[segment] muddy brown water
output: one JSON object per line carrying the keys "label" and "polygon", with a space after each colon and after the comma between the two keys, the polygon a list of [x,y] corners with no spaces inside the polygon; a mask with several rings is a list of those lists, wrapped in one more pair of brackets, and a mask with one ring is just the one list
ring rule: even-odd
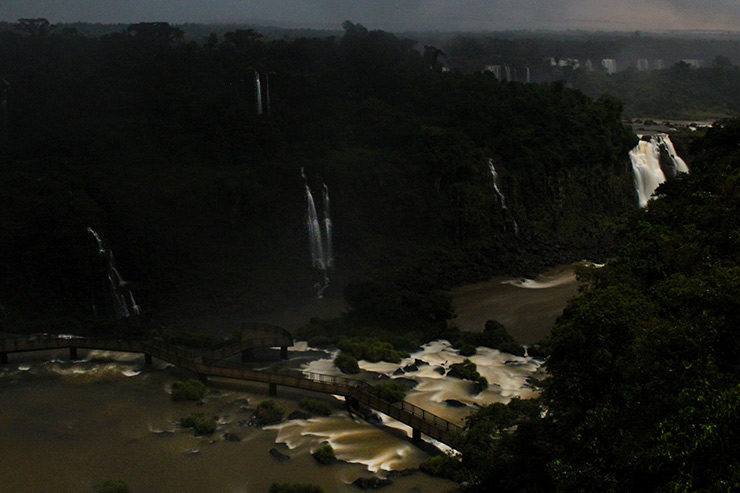
{"label": "muddy brown water", "polygon": [[[0,368],[0,492],[93,492],[107,479],[123,478],[135,492],[266,492],[272,482],[304,482],[318,485],[328,492],[360,491],[349,483],[357,478],[417,467],[430,456],[405,438],[407,432],[375,426],[348,416],[341,403],[328,396],[281,388],[278,401],[292,411],[301,398],[308,396],[328,401],[334,408],[332,416],[291,421],[263,429],[248,425],[251,408],[268,397],[264,386],[249,383],[235,388],[211,388],[203,404],[172,402],[168,392],[173,380],[187,378],[188,374],[159,362],[151,369],[144,369],[143,356],[96,351],[80,352],[81,361],[67,362],[65,352],[11,354],[9,364]],[[532,281],[500,278],[455,289],[452,293],[458,316],[454,323],[464,330],[481,331],[486,320],[496,318],[522,343],[533,343],[546,335],[568,300],[578,292],[572,266],[560,267]],[[488,349],[474,357],[493,385],[485,395],[468,396],[464,382],[437,377],[429,367],[409,376],[420,383],[409,399],[454,421],[460,421],[476,406],[489,402],[504,402],[514,395],[531,396],[525,377],[538,371],[532,360],[511,361],[510,357]],[[454,483],[419,473],[395,477],[387,492],[444,492],[456,488]],[[219,429],[210,437],[199,437],[178,425],[179,419],[193,411],[219,417]],[[416,354],[438,364],[452,364],[459,357],[445,343],[434,343]],[[318,465],[309,453],[326,441],[333,445],[342,463],[326,466]],[[304,306],[296,313],[281,314],[280,322],[294,325],[311,315]],[[323,303],[321,315],[344,309],[342,302]],[[365,364],[367,370],[390,374],[397,368]],[[276,448],[291,458],[281,463],[270,455],[270,448]],[[462,409],[448,408],[443,401],[452,397],[466,404]],[[225,432],[239,435],[241,442],[231,442],[224,439]],[[402,425],[384,420],[389,427],[404,429]],[[330,358],[316,364],[332,366]]]}

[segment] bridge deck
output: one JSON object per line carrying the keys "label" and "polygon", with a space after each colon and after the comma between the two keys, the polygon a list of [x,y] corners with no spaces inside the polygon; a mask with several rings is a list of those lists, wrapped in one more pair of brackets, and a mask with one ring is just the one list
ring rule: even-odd
{"label": "bridge deck", "polygon": [[293,344],[290,335],[281,328],[251,327],[242,331],[240,340],[219,349],[202,351],[182,348],[161,341],[151,340],[131,340],[90,337],[60,336],[48,334],[0,339],[0,354],[20,352],[70,348],[94,349],[111,351],[144,353],[205,377],[218,377],[259,382],[339,395],[385,414],[410,426],[415,430],[441,442],[454,447],[462,431],[461,427],[406,401],[390,402],[379,398],[370,384],[360,380],[331,375],[303,372],[298,370],[270,371],[254,370],[218,362],[245,350],[260,347],[285,347]]}

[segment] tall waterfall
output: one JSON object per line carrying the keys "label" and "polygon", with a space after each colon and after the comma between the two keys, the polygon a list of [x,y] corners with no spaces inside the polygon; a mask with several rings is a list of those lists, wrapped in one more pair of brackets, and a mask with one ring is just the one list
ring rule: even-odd
{"label": "tall waterfall", "polygon": [[631,161],[634,175],[634,183],[640,207],[645,207],[648,201],[657,187],[667,179],[660,163],[661,148],[665,150],[672,163],[671,174],[675,175],[680,172],[685,173],[689,172],[687,165],[677,154],[668,134],[658,134],[650,137],[649,141],[641,139],[636,147],[628,153]]}
{"label": "tall waterfall", "polygon": [[[114,316],[119,319],[129,317],[132,315],[139,315],[141,311],[140,307],[136,302],[132,291],[120,274],[115,265],[115,260],[112,250],[105,248],[103,241],[97,232],[88,226],[87,231],[95,239],[98,248],[97,253],[104,261],[106,279]],[[93,303],[93,310],[97,315],[97,306]]]}
{"label": "tall waterfall", "polygon": [[497,196],[501,208],[504,214],[505,221],[510,222],[515,236],[518,237],[519,229],[517,222],[507,207],[505,197],[501,190],[499,176],[496,170],[492,159],[488,157],[487,161],[490,172],[492,176],[493,188]]}
{"label": "tall waterfall", "polygon": [[259,72],[255,71],[255,88],[256,108],[256,112],[259,116],[263,113],[262,100],[262,94],[261,87],[260,76]]}
{"label": "tall waterfall", "polygon": [[[309,244],[312,260],[312,266],[323,273],[323,281],[316,284],[317,293],[317,297],[322,298],[324,292],[328,286],[330,281],[328,274],[328,270],[334,267],[332,231],[332,223],[330,213],[330,204],[329,191],[327,185],[323,183],[323,221],[319,220],[314,200],[304,169],[301,167],[301,174],[304,180],[305,192],[307,205],[306,218],[306,225],[309,237]],[[321,226],[322,221],[323,223],[323,231]]]}

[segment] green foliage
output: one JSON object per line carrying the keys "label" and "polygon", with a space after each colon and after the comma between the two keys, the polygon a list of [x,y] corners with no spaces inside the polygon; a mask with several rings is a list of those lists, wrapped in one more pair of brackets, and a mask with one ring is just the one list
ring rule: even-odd
{"label": "green foliage", "polygon": [[477,393],[487,388],[488,384],[487,379],[481,376],[477,370],[477,366],[467,358],[462,363],[458,363],[451,365],[449,371],[447,372],[447,376],[457,378],[469,380],[476,383]]}
{"label": "green foliage", "polygon": [[387,381],[375,385],[373,390],[378,397],[389,402],[396,402],[401,401],[404,399],[406,392],[405,388],[401,385],[392,381]]}
{"label": "green foliage", "polygon": [[196,379],[190,379],[186,381],[177,381],[173,382],[171,396],[172,400],[177,401],[189,400],[194,401],[200,400],[204,397],[206,390],[206,386],[200,381]]}
{"label": "green foliage", "polygon": [[322,464],[330,464],[336,462],[336,458],[335,453],[331,445],[327,443],[321,446],[317,449],[311,453],[311,454],[316,461]]}
{"label": "green foliage", "polygon": [[341,353],[335,357],[334,361],[334,365],[338,368],[344,373],[349,374],[355,374],[360,373],[360,369],[358,365],[357,361],[353,356]]}
{"label": "green foliage", "polygon": [[131,491],[130,487],[123,480],[118,479],[114,480],[108,480],[98,489],[98,493],[130,493]]}
{"label": "green foliage", "polygon": [[475,354],[475,348],[478,346],[484,346],[519,356],[524,356],[525,352],[524,347],[513,339],[502,324],[494,320],[488,320],[482,333],[463,332],[456,328],[451,328],[440,334],[440,337],[449,339],[453,342],[453,346],[459,349],[462,356],[469,356]]}
{"label": "green foliage", "polygon": [[256,406],[254,417],[257,424],[261,426],[273,424],[281,422],[286,414],[286,409],[273,400],[269,399],[261,402]]}
{"label": "green foliage", "polygon": [[270,486],[269,493],[324,493],[323,489],[317,486],[309,484],[301,483],[274,483]]}
{"label": "green foliage", "polygon": [[408,353],[396,351],[390,343],[383,342],[374,337],[354,337],[340,340],[338,344],[339,349],[358,360],[362,359],[371,362],[386,361],[394,363],[400,363],[401,359],[408,356]]}
{"label": "green foliage", "polygon": [[550,353],[541,404],[513,400],[508,407],[496,403],[471,414],[462,450],[465,467],[475,476],[474,490],[577,491],[730,491],[740,484],[740,454],[734,445],[740,426],[740,366],[736,360],[740,344],[740,180],[740,121],[724,121],[707,132],[706,137],[695,144],[691,174],[669,181],[658,189],[659,198],[627,221],[617,256],[592,275],[587,291],[570,303],[557,323],[547,344]]}
{"label": "green foliage", "polygon": [[303,409],[311,413],[325,416],[329,416],[333,410],[329,404],[322,400],[313,399],[309,398],[304,398],[299,402],[299,406]]}
{"label": "green foliage", "polygon": [[441,454],[430,458],[430,459],[420,464],[419,469],[424,472],[430,475],[444,478],[459,482],[464,481],[466,476],[459,456],[454,456],[445,454]]}
{"label": "green foliage", "polygon": [[475,354],[477,349],[474,345],[467,343],[462,343],[459,348],[459,354],[463,356],[471,356]]}
{"label": "green foliage", "polygon": [[[487,74],[442,73],[414,47],[414,41],[353,24],[340,39],[271,39],[245,29],[199,42],[182,42],[179,28],[162,23],[142,23],[98,37],[51,32],[41,37],[0,31],[0,73],[11,85],[8,138],[0,142],[4,165],[0,191],[0,228],[8,242],[0,250],[0,264],[6,266],[0,297],[10,317],[2,323],[20,324],[22,319],[64,316],[86,324],[95,318],[89,299],[92,285],[103,299],[107,282],[101,267],[94,265],[95,245],[83,241],[90,224],[112,245],[119,268],[156,324],[193,330],[201,314],[236,306],[252,309],[278,308],[311,295],[315,277],[303,236],[304,190],[299,170],[304,166],[311,188],[320,188],[319,174],[332,190],[332,221],[341,233],[336,280],[327,294],[337,295],[345,285],[351,310],[343,321],[359,336],[363,329],[383,330],[396,350],[407,350],[441,333],[453,314],[445,287],[507,271],[523,271],[613,245],[612,226],[618,213],[634,204],[632,178],[625,166],[625,152],[635,140],[618,119],[619,105],[609,98],[596,102],[560,85],[502,84]],[[271,105],[269,116],[255,113],[252,85],[253,70],[270,79]],[[503,214],[491,184],[486,158],[494,158],[511,215]],[[520,224],[519,241],[513,234],[512,217]],[[97,302],[99,318],[109,317]],[[192,345],[212,344],[196,338]]]}
{"label": "green foliage", "polygon": [[207,417],[204,413],[193,413],[181,419],[180,424],[186,428],[193,428],[196,434],[201,435],[207,435],[211,434],[216,430],[217,424],[215,419]]}

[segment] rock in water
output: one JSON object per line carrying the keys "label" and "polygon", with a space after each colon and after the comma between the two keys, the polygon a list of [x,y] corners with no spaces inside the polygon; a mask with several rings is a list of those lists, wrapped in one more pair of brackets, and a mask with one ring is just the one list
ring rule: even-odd
{"label": "rock in water", "polygon": [[291,457],[281,452],[275,448],[271,448],[268,453],[274,458],[280,462],[288,461]]}
{"label": "rock in water", "polygon": [[299,419],[301,420],[305,420],[310,418],[310,415],[302,411],[298,410],[296,410],[289,414],[288,419],[289,420],[295,420]]}
{"label": "rock in water", "polygon": [[458,400],[452,399],[447,399],[444,401],[447,406],[455,408],[461,408],[466,407],[466,404],[465,404]]}
{"label": "rock in water", "polygon": [[369,478],[359,478],[355,480],[352,484],[357,487],[364,490],[373,489],[379,489],[383,487],[391,485],[393,482],[389,479],[385,478],[381,478],[373,476]]}
{"label": "rock in water", "polygon": [[239,442],[241,441],[241,437],[235,433],[227,432],[223,435],[225,441],[235,442]]}

